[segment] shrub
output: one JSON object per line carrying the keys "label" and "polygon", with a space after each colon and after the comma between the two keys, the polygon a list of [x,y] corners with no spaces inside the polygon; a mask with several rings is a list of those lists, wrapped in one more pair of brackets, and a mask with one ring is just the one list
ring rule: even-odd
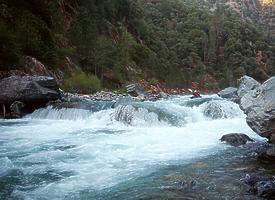
{"label": "shrub", "polygon": [[82,72],[78,72],[69,77],[66,77],[63,82],[62,87],[65,90],[71,92],[84,93],[88,94],[89,93],[93,93],[99,90],[100,90],[101,86],[100,81],[96,76],[90,74],[86,74]]}

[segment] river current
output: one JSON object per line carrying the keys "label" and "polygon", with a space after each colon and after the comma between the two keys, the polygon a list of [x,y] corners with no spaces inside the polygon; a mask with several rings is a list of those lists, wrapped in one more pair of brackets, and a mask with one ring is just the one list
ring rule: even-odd
{"label": "river current", "polygon": [[[196,171],[207,173],[215,159],[225,160],[232,148],[218,141],[222,135],[229,133],[245,133],[257,141],[262,140],[247,126],[244,114],[235,103],[221,99],[213,95],[198,99],[190,100],[188,96],[175,97],[154,102],[138,102],[127,105],[122,105],[115,108],[108,107],[97,112],[74,109],[54,109],[50,107],[38,110],[22,119],[0,121],[0,198],[5,199],[167,199],[172,192],[172,199],[180,198],[180,193],[173,197],[173,190],[166,189],[177,182],[184,180],[185,185],[195,185]],[[222,199],[219,193],[207,197],[207,191],[202,197],[197,194],[192,194],[194,199]],[[197,168],[202,159],[205,166]],[[214,107],[209,105],[214,103]]]}

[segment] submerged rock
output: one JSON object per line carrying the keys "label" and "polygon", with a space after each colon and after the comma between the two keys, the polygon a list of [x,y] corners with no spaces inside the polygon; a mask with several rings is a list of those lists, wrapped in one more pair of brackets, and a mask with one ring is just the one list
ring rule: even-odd
{"label": "submerged rock", "polygon": [[261,86],[256,89],[251,91],[244,95],[241,99],[240,106],[243,111],[248,115],[246,119],[249,126],[258,134],[263,137],[265,137],[271,141],[269,142],[275,142],[272,138],[274,138],[275,130],[275,77],[272,77],[261,85]]}
{"label": "submerged rock", "polygon": [[237,147],[238,146],[243,145],[250,141],[250,142],[254,142],[254,140],[253,140],[248,136],[244,134],[236,133],[233,133],[229,134],[223,135],[221,139],[220,140],[225,142],[230,145]]}

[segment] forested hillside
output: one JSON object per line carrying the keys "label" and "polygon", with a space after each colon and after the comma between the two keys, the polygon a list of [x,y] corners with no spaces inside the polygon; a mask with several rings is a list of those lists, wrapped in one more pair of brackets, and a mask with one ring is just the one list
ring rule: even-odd
{"label": "forested hillside", "polygon": [[[4,71],[24,68],[26,56],[34,57],[43,63],[51,70],[59,69],[66,73],[64,77],[66,83],[80,80],[87,83],[95,83],[97,90],[101,86],[107,88],[118,88],[131,80],[137,80],[144,79],[153,83],[160,81],[171,87],[184,87],[195,81],[207,88],[212,89],[235,84],[237,79],[246,74],[252,76],[260,81],[275,73],[275,41],[263,21],[257,22],[257,17],[252,19],[233,9],[225,3],[216,4],[215,1],[205,1],[203,5],[201,1],[183,0],[68,0],[15,0],[1,0],[0,9],[0,69]],[[73,73],[68,71],[64,64],[67,58],[73,61],[77,68]],[[253,15],[252,11],[246,11],[247,16]]]}

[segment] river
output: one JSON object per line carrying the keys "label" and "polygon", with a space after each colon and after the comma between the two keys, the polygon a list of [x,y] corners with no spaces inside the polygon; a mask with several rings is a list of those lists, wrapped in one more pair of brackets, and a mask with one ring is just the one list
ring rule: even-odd
{"label": "river", "polygon": [[[230,199],[235,186],[227,190],[221,185],[228,180],[230,184],[238,179],[239,174],[225,180],[218,177],[206,178],[213,171],[219,174],[219,168],[223,169],[230,163],[230,159],[244,156],[238,148],[228,146],[218,141],[224,133],[244,133],[258,141],[263,140],[247,126],[244,115],[237,105],[232,102],[220,99],[215,95],[197,99],[191,100],[186,96],[178,96],[154,102],[137,102],[127,106],[110,107],[96,112],[74,109],[64,109],[56,110],[50,107],[38,110],[20,120],[0,120],[0,195],[4,199],[170,199],[175,199],[185,196],[196,199]],[[211,101],[219,105],[218,116],[206,112],[207,107]],[[239,190],[232,196],[242,199],[251,197]],[[198,191],[205,191],[199,195]]]}

